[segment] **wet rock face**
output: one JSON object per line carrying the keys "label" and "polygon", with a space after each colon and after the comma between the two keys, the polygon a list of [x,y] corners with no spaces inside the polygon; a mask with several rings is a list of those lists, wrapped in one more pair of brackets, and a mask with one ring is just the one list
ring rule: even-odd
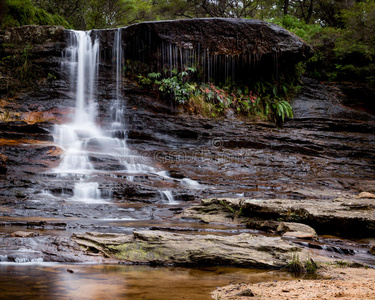
{"label": "wet rock face", "polygon": [[[21,232],[16,232],[9,237],[7,236],[0,236],[0,252],[3,258],[3,261],[14,262],[64,262],[68,263],[87,262],[99,263],[104,261],[103,256],[97,256],[84,252],[75,241],[67,237],[53,236],[33,236],[30,232],[26,234]],[[26,249],[23,251],[9,251],[9,249]]]}
{"label": "wet rock face", "polygon": [[282,54],[294,55],[293,61],[298,61],[309,57],[312,52],[311,48],[299,38],[283,28],[277,25],[263,21],[246,19],[209,18],[207,19],[195,19],[168,21],[152,22],[146,22],[130,26],[123,30],[123,38],[125,42],[131,37],[148,37],[152,45],[153,39],[161,41],[168,42],[183,49],[189,50],[201,48],[201,52],[208,48],[213,55],[239,55],[244,54],[263,55],[275,52]]}
{"label": "wet rock face", "polygon": [[[122,41],[125,57],[128,62],[127,70],[132,70],[135,74],[151,72],[161,72],[165,69],[171,69],[182,70],[187,67],[196,67],[199,79],[210,81],[224,82],[229,79],[233,81],[245,81],[251,78],[254,71],[259,76],[266,77],[289,71],[294,64],[308,58],[312,55],[311,47],[298,37],[279,26],[259,20],[209,18],[139,23],[121,29]],[[114,32],[110,30],[95,32],[100,36],[102,56],[110,58],[113,45]]]}
{"label": "wet rock face", "polygon": [[2,32],[0,32],[0,43],[3,43],[4,51],[6,53],[17,53],[29,46],[31,51],[35,53],[37,52],[46,54],[51,53],[60,53],[62,49],[66,46],[64,34],[65,29],[61,26],[51,26],[47,25],[43,26],[31,25],[9,28]]}

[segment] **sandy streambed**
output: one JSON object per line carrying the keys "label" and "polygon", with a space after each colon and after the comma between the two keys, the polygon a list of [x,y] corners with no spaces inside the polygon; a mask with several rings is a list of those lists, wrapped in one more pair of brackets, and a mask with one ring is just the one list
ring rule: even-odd
{"label": "sandy streambed", "polygon": [[258,299],[310,299],[375,299],[375,269],[355,268],[346,268],[329,266],[320,269],[319,273],[323,279],[311,280],[295,280],[266,282],[251,284],[238,284],[230,285],[216,289],[212,294],[212,298],[221,300],[230,299],[247,299],[251,298]]}

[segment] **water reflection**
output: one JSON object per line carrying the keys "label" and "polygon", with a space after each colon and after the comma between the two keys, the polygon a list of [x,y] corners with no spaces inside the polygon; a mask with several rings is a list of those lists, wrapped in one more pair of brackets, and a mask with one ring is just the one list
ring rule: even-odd
{"label": "water reflection", "polygon": [[[178,268],[174,267],[164,268],[145,266],[103,265],[76,265],[54,264],[33,264],[21,265],[0,263],[0,299],[151,299],[155,300],[176,299],[212,299],[210,294],[216,287],[226,285],[230,283],[252,282],[252,283],[264,281],[292,279],[289,274],[278,271],[251,270],[247,269],[214,267],[206,268]],[[66,271],[71,269],[74,273]]]}

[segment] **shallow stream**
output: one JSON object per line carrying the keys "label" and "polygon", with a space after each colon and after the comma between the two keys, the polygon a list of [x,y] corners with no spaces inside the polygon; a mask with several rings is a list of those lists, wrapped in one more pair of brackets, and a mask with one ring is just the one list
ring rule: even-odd
{"label": "shallow stream", "polygon": [[254,283],[268,281],[292,279],[291,275],[285,272],[220,267],[200,268],[159,267],[115,265],[82,265],[78,264],[72,265],[47,263],[43,264],[8,264],[0,263],[0,299],[148,299],[152,300],[183,299],[206,300],[211,298],[210,293],[217,287],[227,285],[231,283]]}

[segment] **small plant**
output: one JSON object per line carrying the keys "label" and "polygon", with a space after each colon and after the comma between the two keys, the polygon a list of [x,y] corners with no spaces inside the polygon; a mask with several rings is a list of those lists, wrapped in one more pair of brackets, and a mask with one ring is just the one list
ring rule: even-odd
{"label": "small plant", "polygon": [[233,215],[233,218],[238,217],[240,217],[242,214],[242,207],[240,207],[237,209],[233,208],[228,202],[222,200],[221,199],[220,204]]}
{"label": "small plant", "polygon": [[287,264],[285,268],[289,271],[293,273],[299,274],[300,273],[305,273],[305,269],[303,264],[301,262],[299,258],[299,256],[295,251],[292,256],[292,257],[291,261]]}
{"label": "small plant", "polygon": [[53,81],[57,79],[56,75],[52,74],[53,73],[48,73],[47,76],[47,80],[49,81]]}
{"label": "small plant", "polygon": [[307,274],[316,274],[317,270],[318,270],[318,266],[313,259],[309,257],[306,261],[305,264],[305,269]]}
{"label": "small plant", "polygon": [[220,294],[215,294],[214,297],[215,300],[221,300],[221,298],[222,298]]}
{"label": "small plant", "polygon": [[[211,82],[199,84],[192,79],[196,77],[196,68],[184,67],[182,71],[165,69],[163,73],[157,72],[148,73],[147,76],[140,74],[136,77],[139,84],[146,89],[151,89],[156,91],[166,98],[172,99],[176,103],[184,105],[187,111],[194,113],[199,113],[208,117],[221,117],[225,115],[228,110],[234,111],[237,116],[248,118],[259,118],[263,120],[270,120],[279,125],[283,123],[286,118],[293,118],[292,106],[285,99],[290,92],[295,90],[294,83],[287,85],[281,82],[284,80],[269,82],[265,80],[261,80],[252,84],[252,88],[240,84],[233,86],[228,85],[224,86],[218,86]],[[131,64],[126,68],[131,70]],[[286,77],[284,82],[289,82]]]}
{"label": "small plant", "polygon": [[295,274],[300,274],[304,273],[311,274],[316,274],[317,270],[318,270],[318,266],[312,258],[308,257],[308,258],[305,262],[301,262],[299,258],[299,255],[295,252],[294,252],[291,260],[286,266],[285,268],[289,271]]}
{"label": "small plant", "polygon": [[350,262],[343,260],[337,260],[339,261],[335,261],[335,265],[338,267],[350,267]]}

